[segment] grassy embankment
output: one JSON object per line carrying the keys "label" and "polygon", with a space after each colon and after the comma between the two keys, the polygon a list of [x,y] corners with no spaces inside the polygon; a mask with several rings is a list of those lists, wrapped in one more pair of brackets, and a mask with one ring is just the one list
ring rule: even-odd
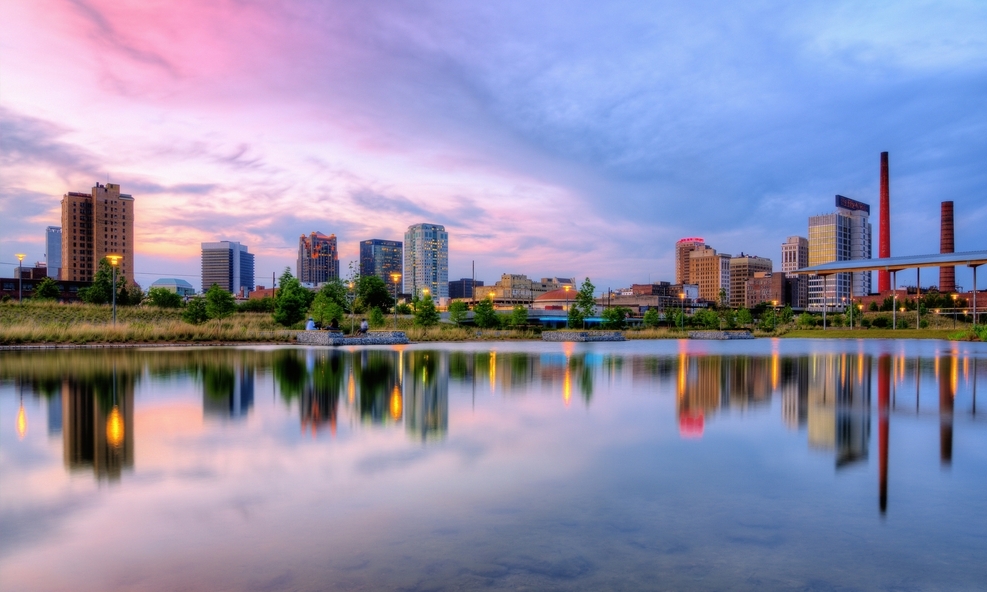
{"label": "grassy embankment", "polygon": [[294,340],[292,333],[273,323],[270,313],[238,313],[226,319],[209,321],[200,325],[193,325],[181,321],[181,310],[152,307],[117,307],[117,326],[112,325],[112,307],[104,305],[68,304],[25,302],[24,304],[10,303],[0,304],[0,345],[51,344],[154,343],[286,342]]}

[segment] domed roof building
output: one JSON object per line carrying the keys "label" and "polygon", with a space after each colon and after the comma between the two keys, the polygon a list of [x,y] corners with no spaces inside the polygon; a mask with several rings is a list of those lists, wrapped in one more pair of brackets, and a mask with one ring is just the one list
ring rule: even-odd
{"label": "domed roof building", "polygon": [[152,283],[150,288],[163,288],[176,293],[181,296],[191,296],[195,295],[195,289],[188,281],[177,278],[161,278]]}

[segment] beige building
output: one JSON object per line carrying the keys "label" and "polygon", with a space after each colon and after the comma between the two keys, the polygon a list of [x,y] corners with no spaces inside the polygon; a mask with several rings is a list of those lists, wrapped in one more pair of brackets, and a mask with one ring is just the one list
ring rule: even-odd
{"label": "beige building", "polygon": [[[807,238],[798,236],[790,236],[782,246],[782,254],[781,271],[787,273],[796,271],[809,265],[809,242]],[[797,284],[797,288],[791,304],[794,309],[803,309],[808,306],[808,277],[803,275],[790,276]]]}
{"label": "beige building", "polygon": [[500,280],[490,286],[477,286],[475,290],[475,298],[480,299],[492,299],[495,305],[512,306],[519,304],[529,305],[538,297],[554,290],[562,289],[566,285],[570,286],[571,292],[575,293],[573,282],[571,278],[542,278],[538,281],[531,280],[525,274],[503,274]]}
{"label": "beige building", "polygon": [[704,239],[700,238],[684,238],[677,241],[675,250],[676,272],[676,284],[682,284],[697,283],[690,280],[691,267],[690,260],[690,253],[698,249],[705,248]]}
{"label": "beige building", "polygon": [[117,273],[126,278],[128,284],[134,284],[134,198],[130,195],[120,193],[120,185],[108,183],[104,186],[98,183],[92,189],[90,194],[71,192],[64,194],[62,201],[62,268],[60,279],[72,281],[91,281],[98,269],[99,261],[108,255],[121,255]]}
{"label": "beige building", "polygon": [[771,260],[766,258],[742,254],[730,259],[730,285],[729,298],[730,306],[737,308],[745,306],[747,301],[747,280],[754,278],[756,273],[771,273],[773,268]]}
{"label": "beige building", "polygon": [[718,254],[716,250],[708,246],[704,246],[689,253],[690,261],[690,283],[699,285],[699,298],[709,302],[720,302],[720,293],[722,289],[725,293],[724,304],[730,303],[730,261],[731,257],[727,254]]}

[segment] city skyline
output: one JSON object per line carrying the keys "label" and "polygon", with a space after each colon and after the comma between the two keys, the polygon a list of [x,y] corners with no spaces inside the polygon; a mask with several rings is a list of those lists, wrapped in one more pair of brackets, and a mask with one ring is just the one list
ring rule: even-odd
{"label": "city skyline", "polygon": [[[804,235],[807,216],[826,211],[828,195],[844,194],[878,207],[878,153],[891,151],[892,254],[937,253],[939,202],[956,203],[956,251],[979,249],[977,229],[987,224],[981,165],[987,148],[975,122],[985,120],[983,72],[985,8],[970,5],[764,8],[592,7],[577,11],[545,5],[410,8],[297,3],[269,13],[263,7],[122,5],[118,3],[11,2],[7,9],[8,31],[0,61],[6,86],[0,106],[5,181],[0,188],[0,214],[8,221],[0,233],[0,273],[10,275],[14,252],[27,252],[27,261],[44,260],[43,230],[57,221],[57,197],[99,181],[120,184],[141,201],[134,268],[143,287],[159,277],[196,277],[199,244],[229,235],[257,247],[257,278],[279,272],[295,258],[298,234],[319,226],[338,235],[342,261],[358,260],[358,242],[371,236],[399,240],[407,225],[423,218],[445,225],[450,234],[450,277],[476,276],[492,280],[504,272],[589,277],[598,285],[622,285],[674,278],[674,255],[667,246],[683,236],[702,236],[725,253],[752,252],[778,260],[777,245],[789,235]],[[957,283],[969,290],[970,270],[958,268]],[[72,93],[49,92],[70,84]]]}

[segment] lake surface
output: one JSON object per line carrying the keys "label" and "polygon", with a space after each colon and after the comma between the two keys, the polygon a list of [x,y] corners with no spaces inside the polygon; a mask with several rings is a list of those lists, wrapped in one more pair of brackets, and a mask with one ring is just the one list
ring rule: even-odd
{"label": "lake surface", "polygon": [[5,590],[445,590],[450,589],[983,590],[987,583],[987,409],[978,408],[976,389],[987,390],[987,344],[920,341],[757,340],[746,342],[639,341],[595,344],[479,343],[360,349],[222,348],[0,352],[0,585]]}

